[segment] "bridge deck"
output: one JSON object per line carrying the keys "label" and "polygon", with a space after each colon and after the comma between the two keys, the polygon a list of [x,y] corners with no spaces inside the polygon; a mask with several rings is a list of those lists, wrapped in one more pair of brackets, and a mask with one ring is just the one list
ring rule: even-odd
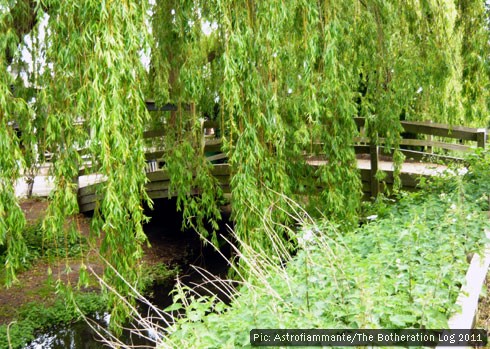
{"label": "bridge deck", "polygon": [[[81,213],[93,210],[101,196],[96,193],[97,184],[102,182],[106,179],[103,175],[92,174],[79,176],[79,191],[78,196]],[[444,172],[447,168],[446,166],[429,163],[411,162],[405,162],[402,166],[402,172],[401,177],[402,183],[405,188],[414,188],[417,183],[417,177],[422,176],[431,176],[438,175]],[[169,176],[165,171],[161,170],[147,173],[149,181],[147,184],[147,191],[151,199],[165,198],[169,197]],[[54,188],[53,178],[47,175],[47,170],[45,169],[40,176],[35,176],[32,195],[36,196],[47,197]],[[229,168],[228,164],[214,165],[213,175],[217,178],[225,193],[230,193],[231,191],[229,184]],[[370,182],[371,175],[369,159],[358,159],[358,166],[360,170],[363,183],[363,189],[366,193],[370,192]],[[393,182],[393,163],[385,160],[380,160],[378,163],[379,168],[387,173],[386,182],[389,184]],[[28,186],[24,179],[19,179],[16,184],[16,194],[20,197],[25,197],[27,194]],[[313,166],[319,166],[327,162],[324,160],[309,160],[308,163]],[[174,196],[171,192],[170,196]]]}

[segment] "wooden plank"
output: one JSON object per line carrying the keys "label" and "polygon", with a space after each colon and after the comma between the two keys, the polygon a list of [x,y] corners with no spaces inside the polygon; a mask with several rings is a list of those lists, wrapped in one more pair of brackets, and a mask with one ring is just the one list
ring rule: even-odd
{"label": "wooden plank", "polygon": [[177,105],[169,103],[166,104],[158,108],[155,102],[156,101],[148,100],[146,102],[145,100],[146,107],[148,111],[177,111],[178,109]]}
{"label": "wooden plank", "polygon": [[[230,165],[228,164],[215,164],[211,170],[211,173],[215,176],[229,176],[230,172]],[[166,170],[158,170],[158,171],[147,173],[147,176],[150,181],[161,181],[168,180],[170,179],[169,175]]]}
{"label": "wooden plank", "polygon": [[452,126],[444,124],[433,123],[423,122],[405,121],[401,121],[401,124],[405,132],[420,134],[427,134],[437,136],[459,139],[477,141],[477,134],[483,131],[484,129],[471,128],[467,127],[459,126]]}
{"label": "wooden plank", "polygon": [[[415,174],[404,173],[400,173],[400,179],[403,187],[415,188],[418,184],[419,180],[423,175]],[[392,171],[382,171],[385,172],[386,176],[382,181],[390,184],[394,184],[394,175]],[[425,176],[423,177],[430,178],[430,176],[429,176]]]}
{"label": "wooden plank", "polygon": [[165,135],[165,133],[164,129],[159,129],[157,130],[152,130],[144,131],[143,134],[143,138],[146,139],[150,138],[161,137]]}
{"label": "wooden plank", "polygon": [[87,175],[94,174],[93,169],[94,167],[91,161],[86,161],[79,167],[79,171],[78,176],[83,176]]}
{"label": "wooden plank", "polygon": [[[450,330],[459,330],[463,329],[468,330],[474,329],[478,310],[479,301],[482,289],[485,284],[485,279],[489,270],[490,262],[490,245],[488,242],[482,255],[474,254],[472,258],[466,274],[456,301],[459,310],[448,319],[448,333],[454,333]],[[463,341],[459,343],[461,348],[474,348],[474,346],[470,346],[469,343]],[[454,347],[441,344],[435,347],[438,349],[449,349]],[[485,230],[486,237],[490,240],[490,230]]]}
{"label": "wooden plank", "polygon": [[[412,188],[416,186],[421,175],[417,174],[401,173],[400,175],[400,179],[402,182],[402,186]],[[366,183],[370,183],[371,175],[371,171],[368,169],[361,169],[360,172],[361,181]],[[393,184],[394,180],[393,171],[383,171],[386,175],[383,181],[389,184]],[[426,176],[424,177],[430,178],[430,176]]]}
{"label": "wooden plank", "polygon": [[[169,195],[169,191],[167,190],[157,190],[149,192],[148,191],[148,196],[152,199],[157,199],[173,197],[177,196],[177,193],[175,192],[170,192],[170,197]],[[192,188],[190,193],[187,194],[190,195],[195,195],[199,194],[199,190],[196,189],[196,188]]]}
{"label": "wooden plank", "polygon": [[[430,145],[426,147],[426,152],[432,154],[433,152],[433,147]],[[435,136],[432,135],[427,135],[427,140],[430,142],[434,141],[433,137]]]}
{"label": "wooden plank", "polygon": [[[169,198],[169,194],[168,188],[169,182],[163,182],[148,183],[152,185],[151,190],[147,191],[148,196],[152,199],[163,199]],[[99,195],[92,194],[79,197],[79,212],[86,212],[94,210],[97,204],[97,203],[101,201],[103,197]],[[231,194],[231,188],[229,184],[229,179],[225,177],[217,177],[219,183],[222,190],[224,194]],[[191,191],[190,195],[200,195],[200,190],[193,188]],[[171,192],[170,197],[174,197],[178,194],[175,192]]]}
{"label": "wooden plank", "polygon": [[[143,138],[146,139],[152,138],[161,137],[165,136],[166,133],[164,125],[162,125],[162,128],[155,129],[149,130],[143,132]],[[219,128],[219,123],[216,121],[204,121],[203,126],[203,128],[214,128],[216,133],[216,131],[220,129]]]}
{"label": "wooden plank", "polygon": [[150,172],[146,174],[148,179],[153,182],[154,181],[160,181],[169,180],[170,178],[166,170],[159,170],[158,171]]}
{"label": "wooden plank", "polygon": [[219,137],[218,139],[209,139],[205,141],[205,144],[204,151],[209,152],[216,152],[221,151],[222,145],[222,141]]}
{"label": "wooden plank", "polygon": [[353,139],[354,143],[363,143],[368,144],[370,143],[370,139],[371,138],[363,136],[365,137],[354,137]]}
{"label": "wooden plank", "polygon": [[96,202],[91,202],[91,203],[80,205],[79,206],[79,212],[83,213],[87,212],[92,211],[94,210],[97,204]]}
{"label": "wooden plank", "polygon": [[400,139],[400,145],[416,146],[431,147],[435,147],[450,150],[462,152],[468,152],[474,150],[474,148],[467,146],[459,144],[448,143],[439,141],[434,141],[414,139]]}
{"label": "wooden plank", "polygon": [[[401,124],[405,132],[452,138],[474,141],[478,142],[478,147],[484,147],[486,136],[486,129],[482,128],[473,128],[461,126],[453,126],[445,124],[427,122],[405,121],[401,121]],[[354,117],[354,121],[359,129],[365,126],[365,118]]]}
{"label": "wooden plank", "polygon": [[168,180],[162,180],[160,181],[152,181],[145,184],[145,188],[147,192],[159,190],[166,190],[168,189],[170,185],[170,181]]}
{"label": "wooden plank", "polygon": [[[414,150],[399,149],[399,151],[403,153],[406,157],[406,159],[411,159],[419,161],[424,160],[428,162],[439,161],[460,163],[466,161],[462,158],[437,154],[429,154],[425,152],[413,151]],[[382,154],[392,157],[394,153],[394,149],[390,147],[390,149],[383,147]]]}
{"label": "wooden plank", "polygon": [[150,192],[149,191],[148,196],[152,199],[166,199],[172,197],[176,195],[171,195],[169,196],[168,190],[158,190]]}
{"label": "wooden plank", "polygon": [[[154,191],[164,190],[168,190],[170,187],[170,181],[154,181],[147,183],[145,186],[146,190],[148,193]],[[217,181],[220,185],[228,185],[230,184],[230,180],[229,176],[213,176]]]}
{"label": "wooden plank", "polygon": [[223,176],[227,175],[229,176],[231,172],[231,166],[228,164],[215,164],[211,172],[213,175],[218,176]]}
{"label": "wooden plank", "polygon": [[162,149],[161,151],[157,151],[149,152],[145,153],[145,159],[148,160],[160,159],[164,154],[164,152]]}
{"label": "wooden plank", "polygon": [[211,156],[206,157],[206,159],[210,162],[225,159],[227,158],[227,154],[223,153],[219,153]]}
{"label": "wooden plank", "polygon": [[78,196],[83,196],[87,195],[94,194],[97,190],[98,189],[102,188],[104,182],[99,182],[101,183],[97,183],[82,187],[78,189]]}
{"label": "wooden plank", "polygon": [[215,178],[217,179],[218,183],[222,186],[229,186],[231,181],[229,176],[216,176]]}
{"label": "wooden plank", "polygon": [[90,203],[98,201],[101,201],[103,197],[101,194],[89,194],[91,195],[78,196],[78,201],[79,205],[87,204]]}
{"label": "wooden plank", "polygon": [[232,190],[230,186],[228,185],[221,185],[221,188],[224,195],[231,195]]}
{"label": "wooden plank", "polygon": [[[399,149],[400,152],[405,155],[406,159],[409,160],[413,160],[420,161],[424,159],[428,156],[430,156],[431,155],[424,152],[403,149]],[[391,158],[394,154],[394,149],[390,148],[392,149],[383,148],[383,155],[391,156]],[[384,151],[389,151],[387,152]]]}
{"label": "wooden plank", "polygon": [[[153,199],[169,198],[169,191],[167,190],[156,190],[154,191],[148,192],[149,197]],[[229,185],[221,185],[221,187],[223,191],[223,193],[231,193],[231,189]],[[202,192],[200,190],[196,188],[192,188],[190,194],[187,195],[198,195]],[[177,196],[177,192],[170,192],[170,197],[174,197]]]}
{"label": "wooden plank", "polygon": [[[448,321],[449,329],[472,329],[474,325],[479,299],[484,282],[490,266],[490,243],[485,243],[485,249],[482,255],[475,253],[472,258],[465,277],[465,281],[462,286],[457,299],[456,303],[461,310],[452,316]],[[490,240],[490,230],[485,230],[486,237]]]}
{"label": "wooden plank", "polygon": [[[464,152],[468,152],[474,150],[472,147],[464,145],[444,142],[439,141],[415,139],[408,139],[402,138],[400,141],[400,145],[416,146],[429,147],[436,147],[444,149],[457,151]],[[354,143],[369,143],[370,139],[367,137],[354,137]],[[385,138],[378,138],[378,145],[385,145]]]}
{"label": "wooden plank", "polygon": [[[221,139],[210,139],[205,141],[204,151],[207,152],[220,152],[222,143]],[[157,150],[155,151],[150,151],[145,153],[145,159],[147,160],[156,159],[160,159],[165,154],[165,150]]]}

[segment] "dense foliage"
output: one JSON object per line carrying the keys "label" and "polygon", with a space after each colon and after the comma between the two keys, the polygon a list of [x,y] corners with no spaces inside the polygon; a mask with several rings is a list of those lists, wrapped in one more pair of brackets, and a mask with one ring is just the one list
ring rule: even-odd
{"label": "dense foliage", "polygon": [[[22,268],[18,271],[22,271],[30,267],[38,258],[43,257],[50,261],[58,260],[62,258],[77,258],[81,257],[87,252],[88,248],[86,238],[76,234],[69,236],[57,236],[56,239],[43,240],[44,236],[42,226],[40,222],[27,225],[23,231],[23,236],[26,246],[26,252],[23,258]],[[0,246],[0,263],[5,263],[7,257],[7,249]],[[3,273],[0,277],[4,277]]]}
{"label": "dense foliage", "polygon": [[72,300],[67,301],[59,297],[52,305],[48,306],[38,303],[30,303],[26,304],[20,308],[17,314],[18,320],[13,322],[8,325],[0,325],[0,349],[15,349],[25,347],[28,343],[36,338],[36,333],[57,325],[66,324],[80,320],[82,314],[86,316],[104,312],[107,308],[107,300],[98,294],[92,293],[78,293],[73,297],[78,307],[75,307]]}
{"label": "dense foliage", "polygon": [[[293,257],[280,252],[274,256],[286,262],[280,266],[272,256],[257,252],[247,246],[240,246],[244,252],[241,256],[251,269],[250,275],[236,284],[227,281],[215,283],[231,294],[232,302],[228,305],[214,297],[195,297],[192,292],[176,291],[174,304],[169,311],[180,309],[180,313],[174,313],[177,322],[168,329],[168,336],[161,338],[161,347],[228,348],[250,346],[249,331],[256,328],[447,328],[448,318],[459,309],[454,305],[468,266],[468,256],[481,252],[485,241],[484,228],[489,229],[487,214],[488,207],[489,157],[485,165],[476,165],[463,178],[450,175],[431,184],[418,193],[402,195],[396,203],[380,202],[370,209],[378,215],[370,215],[367,223],[354,231],[348,231],[328,221],[303,221],[297,237],[299,249]],[[285,251],[278,245],[276,251]]]}
{"label": "dense foliage", "polygon": [[[46,240],[75,234],[75,226],[64,227],[64,217],[78,212],[75,178],[83,161],[90,161],[90,172],[103,174],[108,178],[100,192],[104,197],[94,215],[93,233],[104,232],[103,254],[131,284],[139,280],[136,266],[144,239],[142,202],[146,200],[142,133],[145,128],[160,122],[166,125],[164,160],[187,223],[202,231],[208,221],[215,229],[219,214],[220,190],[205,158],[202,143],[202,119],[206,117],[219,122],[222,141],[232,167],[233,214],[239,238],[258,248],[271,244],[271,233],[283,238],[288,229],[264,230],[262,217],[285,223],[290,209],[285,198],[292,197],[305,202],[317,211],[336,220],[355,223],[362,192],[351,142],[357,131],[352,116],[366,116],[369,135],[376,140],[380,135],[396,146],[399,138],[400,118],[484,125],[488,122],[488,34],[483,0],[403,1],[370,0],[350,1],[241,1],[219,0],[204,1],[170,0],[111,2],[45,0],[0,0],[0,243],[7,246],[6,266],[9,283],[15,279],[15,271],[22,265],[27,249],[23,236],[24,218],[14,194],[14,181],[44,160],[45,151],[54,153],[52,172],[56,185],[43,227]],[[180,109],[151,119],[144,105],[144,98],[154,98],[158,105],[174,102]],[[323,154],[330,162],[313,169],[306,165],[305,154]],[[108,267],[106,276],[114,281],[120,293],[129,290]],[[188,195],[192,187],[199,187],[201,196]],[[21,135],[14,132],[13,123],[19,124]],[[143,60],[150,60],[146,70]]]}

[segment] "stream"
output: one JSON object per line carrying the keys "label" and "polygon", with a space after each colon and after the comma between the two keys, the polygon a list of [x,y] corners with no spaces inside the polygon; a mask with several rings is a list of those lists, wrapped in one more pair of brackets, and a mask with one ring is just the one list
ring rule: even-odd
{"label": "stream", "polygon": [[[212,287],[199,288],[195,286],[204,282],[203,277],[191,266],[197,266],[216,276],[225,277],[228,270],[228,265],[221,255],[210,246],[204,246],[196,233],[192,231],[180,231],[182,219],[180,215],[175,212],[175,204],[170,200],[155,200],[154,210],[145,213],[152,217],[151,221],[143,227],[152,246],[152,255],[165,261],[171,260],[173,265],[178,265],[181,271],[179,277],[183,284],[192,287],[200,294],[216,294],[223,299],[225,295],[219,294],[219,290]],[[84,320],[73,323],[55,326],[44,332],[38,334],[37,338],[23,349],[92,349],[107,348],[93,329]],[[153,285],[147,293],[147,299],[159,309],[163,309],[172,304],[172,296],[168,293],[173,289],[175,282],[165,285]],[[153,341],[141,337],[126,329],[118,339],[123,343],[144,348],[153,348],[155,345]],[[110,317],[107,313],[93,315],[90,319],[104,330],[107,330]],[[224,218],[220,226],[220,234],[227,234],[228,215],[224,213]],[[148,305],[138,303],[139,314],[148,314]],[[146,332],[145,335],[151,338],[153,334]],[[229,255],[229,251],[222,251],[225,255]]]}

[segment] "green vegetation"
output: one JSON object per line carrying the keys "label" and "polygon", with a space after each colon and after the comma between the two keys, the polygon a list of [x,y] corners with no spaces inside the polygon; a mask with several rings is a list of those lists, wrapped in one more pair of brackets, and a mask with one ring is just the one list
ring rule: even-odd
{"label": "green vegetation", "polygon": [[154,265],[144,265],[142,272],[142,278],[140,281],[140,288],[142,293],[148,292],[151,286],[156,285],[172,285],[175,278],[181,269],[177,266],[171,267],[163,263],[158,263]]}
{"label": "green vegetation", "polygon": [[[46,0],[0,0],[0,245],[7,249],[4,261],[7,286],[11,284],[29,252],[24,234],[25,218],[15,195],[15,180],[44,160],[47,152],[54,154],[50,171],[56,185],[42,227],[45,240],[69,239],[77,229],[74,221],[66,228],[64,219],[78,211],[76,178],[82,165],[87,165],[87,173],[99,173],[107,178],[98,192],[103,198],[92,219],[93,237],[104,236],[100,252],[115,269],[107,268],[105,277],[117,293],[127,294],[140,277],[138,262],[142,255],[141,244],[145,242],[143,203],[150,203],[144,187],[146,181],[143,131],[156,125],[165,129],[163,160],[185,222],[211,238],[220,217],[221,190],[204,155],[202,121],[208,117],[219,124],[221,145],[230,162],[234,218],[237,237],[247,245],[268,254],[277,246],[276,237],[287,241],[296,237],[286,228],[293,222],[288,198],[308,202],[308,213],[350,225],[341,232],[349,237],[357,223],[361,197],[361,185],[353,147],[348,146],[357,134],[353,116],[365,116],[367,123],[366,135],[375,142],[382,137],[388,145],[399,145],[400,118],[481,126],[488,125],[489,69],[489,34],[484,0],[451,0],[429,1],[383,0],[310,1],[156,0],[119,2]],[[130,308],[113,295],[109,300],[113,321],[122,320]],[[178,111],[148,113],[143,100],[154,99],[159,107],[169,102],[179,106]],[[305,154],[325,157],[329,163],[312,168],[306,162]],[[279,224],[272,230],[263,224],[264,217]],[[123,283],[113,270],[117,270],[130,284]],[[398,153],[394,154],[398,166],[403,157]],[[201,195],[190,195],[190,189],[197,189]],[[20,53],[30,51],[29,61]],[[150,62],[144,67],[143,52]],[[14,130],[13,123],[19,125],[20,134]]]}
{"label": "green vegetation", "polygon": [[[24,257],[23,263],[21,271],[28,269],[34,261],[41,257],[45,257],[50,260],[62,258],[74,258],[81,257],[88,249],[86,238],[81,236],[78,232],[72,231],[70,236],[58,236],[53,240],[46,240],[43,232],[42,225],[39,221],[38,223],[27,225],[23,233],[27,249],[26,248],[27,253]],[[6,250],[0,248],[0,263],[5,264]]]}
{"label": "green vegetation", "polygon": [[104,312],[107,308],[107,300],[99,294],[95,293],[76,293],[73,300],[77,303],[76,308],[72,300],[65,300],[59,297],[51,307],[37,302],[23,305],[18,311],[17,316],[17,320],[8,325],[0,325],[0,349],[14,349],[21,348],[35,338],[36,332],[48,329],[50,327],[61,324],[67,324],[81,319],[80,312],[86,315],[92,315],[98,312]]}
{"label": "green vegetation", "polygon": [[[260,250],[256,251],[247,245],[240,246],[242,262],[246,264],[250,271],[247,277],[237,284],[232,303],[227,305],[212,297],[197,298],[181,287],[176,290],[173,304],[167,311],[181,310],[186,314],[183,318],[176,316],[177,323],[168,330],[169,336],[164,339],[163,347],[226,348],[249,346],[249,329],[261,328],[446,328],[449,316],[456,311],[455,301],[468,266],[467,256],[481,251],[485,241],[484,228],[489,228],[487,213],[482,211],[489,211],[490,157],[475,159],[468,173],[463,176],[448,175],[431,183],[426,183],[420,192],[400,195],[396,203],[379,200],[372,209],[378,216],[371,215],[367,223],[354,230],[346,230],[340,225],[324,220],[313,221],[303,217],[298,234],[291,231],[300,247],[294,256],[287,254],[282,242],[277,241],[276,254],[271,256]],[[288,262],[280,265],[279,260]]]}

